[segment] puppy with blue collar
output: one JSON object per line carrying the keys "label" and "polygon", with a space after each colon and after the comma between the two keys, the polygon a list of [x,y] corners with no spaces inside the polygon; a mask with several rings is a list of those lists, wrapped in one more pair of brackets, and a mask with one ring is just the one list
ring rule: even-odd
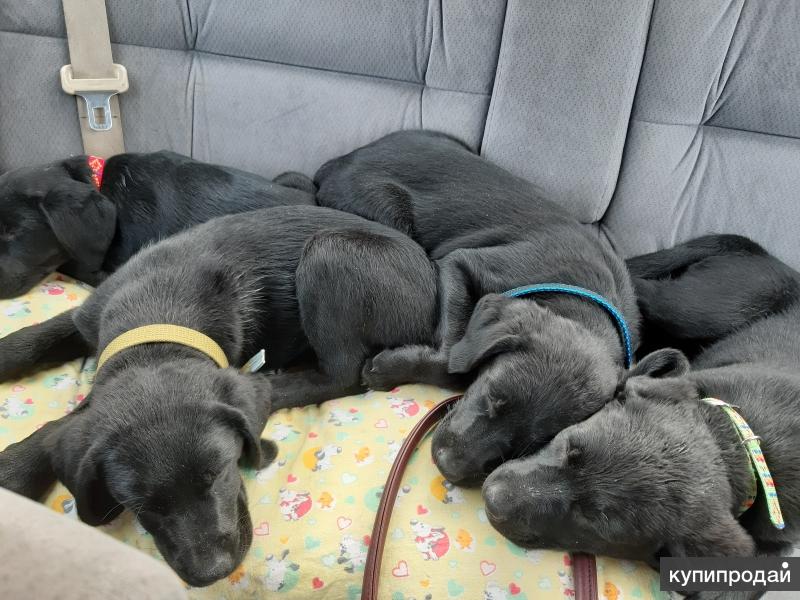
{"label": "puppy with blue collar", "polygon": [[[495,529],[524,547],[555,548],[654,562],[660,557],[779,555],[800,539],[800,478],[797,473],[800,450],[800,275],[748,240],[720,240],[719,236],[646,256],[638,264],[650,263],[647,278],[636,282],[645,315],[650,302],[672,307],[672,312],[659,315],[659,328],[674,319],[676,330],[689,331],[678,321],[690,313],[699,320],[704,309],[719,337],[690,363],[679,350],[662,349],[645,356],[630,372],[616,399],[585,421],[566,428],[535,455],[505,463],[491,474],[482,487],[487,514]],[[692,306],[676,306],[691,289],[696,293]],[[745,325],[738,307],[747,305],[753,314]],[[707,337],[710,329],[698,327],[696,339]],[[688,332],[681,340],[690,345]]]}

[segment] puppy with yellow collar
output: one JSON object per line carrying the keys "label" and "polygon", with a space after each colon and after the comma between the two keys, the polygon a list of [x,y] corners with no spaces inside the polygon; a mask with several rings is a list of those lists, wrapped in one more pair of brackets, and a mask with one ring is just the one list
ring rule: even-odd
{"label": "puppy with yellow collar", "polygon": [[[358,217],[319,207],[297,206],[261,210],[217,219],[143,250],[104,282],[80,308],[0,339],[0,378],[7,379],[47,364],[99,353],[98,369],[92,392],[76,410],[0,453],[0,486],[32,498],[40,498],[57,477],[75,496],[80,519],[98,526],[126,509],[134,510],[169,564],[192,586],[207,585],[233,572],[251,543],[252,528],[238,466],[240,458],[259,469],[275,456],[274,445],[259,439],[271,408],[312,403],[361,390],[359,375],[364,360],[374,349],[428,341],[432,336],[436,295],[433,269],[423,250],[403,234]],[[270,377],[253,371],[264,363],[268,370],[296,367]]]}

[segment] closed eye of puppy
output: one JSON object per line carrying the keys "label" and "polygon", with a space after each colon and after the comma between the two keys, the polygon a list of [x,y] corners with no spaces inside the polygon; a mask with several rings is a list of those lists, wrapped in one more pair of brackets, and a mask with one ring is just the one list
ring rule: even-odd
{"label": "closed eye of puppy", "polygon": [[272,181],[237,169],[204,163],[172,152],[162,151],[153,153],[128,153],[112,156],[105,163],[99,188],[94,180],[88,157],[78,156],[43,166],[22,168],[0,175],[0,298],[10,298],[24,293],[45,276],[56,269],[95,286],[148,243],[161,239],[217,216],[276,206],[314,203],[314,188],[310,179],[298,173],[286,173]]}
{"label": "closed eye of puppy", "polygon": [[[488,518],[497,530],[524,547],[557,548],[655,562],[660,556],[753,556],[785,553],[800,539],[797,532],[800,509],[800,479],[795,466],[800,462],[800,375],[800,275],[747,239],[734,236],[709,236],[635,259],[634,264],[648,269],[646,281],[637,280],[646,328],[655,322],[658,331],[678,331],[690,347],[707,344],[691,364],[679,350],[662,349],[645,356],[629,373],[617,398],[585,421],[566,428],[536,455],[504,463],[484,481],[483,492]],[[752,462],[733,419],[715,401],[731,404],[757,436],[777,492],[782,518],[771,510],[761,483],[754,498],[751,484],[755,478]],[[692,331],[691,323],[707,324]]]}
{"label": "closed eye of puppy", "polygon": [[[482,487],[488,516],[495,529],[524,547],[558,548],[654,562],[658,555],[683,556],[749,556],[755,553],[756,543],[738,520],[738,508],[746,500],[749,460],[733,428],[719,408],[700,403],[696,386],[682,376],[689,364],[677,351],[665,350],[649,355],[642,363],[654,361],[660,353],[674,353],[674,365],[663,373],[672,376],[657,382],[643,373],[630,379],[620,400],[615,400],[587,420],[562,431],[536,455],[506,463],[491,474]],[[748,517],[763,518],[763,507],[755,507]],[[648,390],[645,397],[638,390],[644,385]]]}
{"label": "closed eye of puppy", "polygon": [[[464,396],[433,433],[433,458],[442,475],[457,485],[477,485],[501,461],[534,452],[565,426],[583,420],[611,399],[622,375],[629,348],[637,345],[639,315],[630,278],[622,260],[595,228],[581,223],[560,206],[548,200],[536,186],[479,156],[454,138],[433,131],[402,131],[391,134],[323,165],[315,176],[318,204],[358,214],[407,233],[425,249],[438,268],[438,325],[433,343],[386,349],[374,356],[364,367],[363,379],[372,389],[389,389],[404,382],[418,382],[467,390]],[[618,325],[596,302],[564,293],[540,293],[516,299],[500,295],[514,288],[532,284],[563,284],[585,288],[614,305],[625,322],[631,339],[622,344]]]}
{"label": "closed eye of puppy", "polygon": [[127,509],[135,513],[145,529],[152,534],[155,545],[180,577],[193,586],[205,586],[229,574],[242,560],[253,538],[245,491],[238,467],[240,460],[255,468],[262,468],[274,458],[277,450],[271,442],[258,439],[266,421],[269,386],[265,380],[242,375],[232,369],[203,369],[203,358],[187,356],[185,360],[166,360],[155,369],[114,367],[101,374],[89,397],[69,416],[49,423],[23,441],[8,447],[0,456],[0,480],[4,487],[33,498],[43,495],[55,477],[62,481],[74,495],[80,520],[92,525],[105,524]]}
{"label": "closed eye of puppy", "polygon": [[[277,207],[218,219],[144,249],[98,287],[80,307],[0,339],[0,378],[18,376],[40,366],[100,352],[100,363],[90,396],[71,414],[50,423],[0,453],[0,485],[30,498],[40,498],[57,478],[75,495],[79,517],[94,525],[105,523],[125,509],[136,512],[168,563],[191,585],[206,585],[229,574],[238,565],[252,540],[244,488],[236,467],[241,457],[258,469],[274,456],[274,448],[263,449],[259,438],[271,409],[306,405],[361,391],[359,376],[362,363],[373,349],[428,341],[432,335],[436,296],[434,270],[423,250],[403,234],[352,215],[316,206]],[[120,344],[123,335],[156,329],[189,329],[193,340],[204,337],[214,345],[210,352],[171,336]],[[244,374],[226,364],[241,366],[263,347],[268,370],[298,367],[271,375]]]}
{"label": "closed eye of puppy", "polygon": [[622,372],[621,367],[602,342],[578,321],[561,317],[535,302],[527,299],[512,299],[492,294],[484,297],[478,303],[463,338],[451,349],[449,365],[452,372],[465,373],[474,369],[479,374],[459,401],[437,427],[432,438],[433,456],[439,469],[448,480],[463,485],[479,485],[483,478],[505,459],[522,456],[539,448],[566,426],[584,419],[598,410],[612,397]]}

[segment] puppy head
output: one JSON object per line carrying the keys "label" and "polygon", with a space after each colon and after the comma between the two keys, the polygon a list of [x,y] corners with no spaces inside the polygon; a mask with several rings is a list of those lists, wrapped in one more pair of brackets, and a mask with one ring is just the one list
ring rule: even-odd
{"label": "puppy head", "polygon": [[[699,411],[695,386],[680,376],[685,359],[673,371],[659,359],[661,373],[669,377],[660,384],[641,372],[630,378],[622,395],[585,421],[566,428],[535,455],[507,462],[498,468],[484,481],[483,492],[488,519],[497,530],[519,545],[527,547],[558,548],[646,560],[664,553],[674,556],[732,556],[752,554],[753,542],[732,515],[732,493],[720,452]],[[637,393],[645,382],[648,398]]]}
{"label": "puppy head", "polygon": [[232,369],[198,369],[195,361],[191,370],[174,361],[157,369],[128,369],[100,380],[80,410],[62,420],[65,426],[50,432],[48,439],[37,438],[36,433],[11,449],[19,455],[21,446],[27,446],[26,466],[43,462],[32,457],[46,453],[55,476],[64,482],[75,498],[80,519],[94,526],[108,522],[125,509],[132,510],[151,535],[167,563],[189,584],[201,587],[229,575],[242,560],[252,541],[252,528],[243,484],[238,468],[240,461],[259,469],[276,456],[276,446],[259,438],[269,410],[269,384],[265,378],[242,375]]}
{"label": "puppy head", "polygon": [[438,467],[448,480],[463,485],[478,483],[503,460],[531,453],[568,425],[582,420],[599,409],[613,397],[621,369],[596,337],[577,323],[558,316],[530,300],[512,299],[492,294],[481,299],[476,306],[463,339],[451,348],[449,366],[450,373],[477,372],[475,380],[436,431],[433,438],[433,456]]}
{"label": "puppy head", "polygon": [[0,298],[15,297],[27,291],[42,278],[67,262],[74,261],[89,271],[99,270],[116,228],[116,211],[114,205],[94,188],[85,156],[71,159],[41,167],[17,169],[0,176]]}

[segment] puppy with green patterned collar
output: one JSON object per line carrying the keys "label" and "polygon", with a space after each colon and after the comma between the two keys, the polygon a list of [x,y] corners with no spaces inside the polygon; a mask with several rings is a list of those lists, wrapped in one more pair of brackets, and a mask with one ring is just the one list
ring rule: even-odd
{"label": "puppy with green patterned collar", "polygon": [[[660,349],[644,357],[630,372],[616,399],[584,422],[566,428],[536,455],[506,463],[492,473],[483,486],[487,515],[495,528],[521,546],[579,551],[654,562],[660,557],[747,556],[782,553],[800,538],[800,385],[800,275],[772,256],[725,251],[714,256],[697,256],[676,275],[672,272],[653,278],[653,290],[664,303],[675,286],[694,287],[716,319],[724,318],[726,308],[747,304],[764,309],[742,328],[738,313],[729,317],[736,329],[727,331],[691,363],[678,350]],[[760,285],[758,291],[740,282],[764,279],[765,272],[773,285]],[[698,267],[711,260],[714,269]],[[721,297],[723,291],[739,298]],[[660,254],[677,253],[677,248]]]}

